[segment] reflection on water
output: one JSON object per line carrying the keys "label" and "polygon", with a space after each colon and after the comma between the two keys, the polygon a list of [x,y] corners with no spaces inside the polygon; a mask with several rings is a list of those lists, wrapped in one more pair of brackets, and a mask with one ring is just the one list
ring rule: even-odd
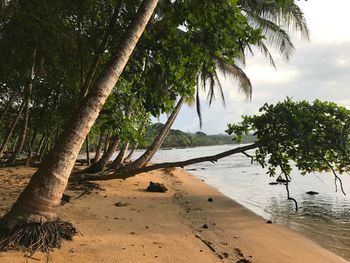
{"label": "reflection on water", "polygon": [[[299,203],[299,211],[295,212],[294,202],[286,200],[285,186],[281,184],[275,185],[269,185],[270,182],[274,182],[276,178],[270,178],[262,168],[256,164],[251,164],[249,159],[243,155],[235,155],[220,160],[216,164],[206,163],[197,164],[187,167],[190,172],[214,187],[227,196],[235,200],[256,213],[277,223],[282,224],[301,232],[325,247],[350,260],[350,198],[335,191],[334,177],[329,173],[301,175],[297,170],[293,171],[290,186],[290,193]],[[155,155],[154,162],[175,161],[207,155],[215,154],[236,147],[227,145],[184,149],[162,150]],[[350,175],[340,175],[343,181],[345,192],[350,195]],[[320,194],[311,196],[305,193],[309,191],[315,191]]]}

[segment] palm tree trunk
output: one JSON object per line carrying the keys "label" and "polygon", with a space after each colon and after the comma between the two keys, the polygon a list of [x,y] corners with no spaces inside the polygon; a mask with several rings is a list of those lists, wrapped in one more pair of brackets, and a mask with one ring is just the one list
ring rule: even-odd
{"label": "palm tree trunk", "polygon": [[11,138],[14,130],[17,124],[23,110],[25,106],[25,102],[24,99],[18,111],[16,116],[11,125],[9,130],[4,138],[4,139],[0,147],[0,157],[1,157],[4,151],[7,144]]}
{"label": "palm tree trunk", "polygon": [[9,229],[25,223],[41,223],[57,221],[57,209],[60,205],[62,195],[67,185],[69,176],[71,172],[85,138],[97,118],[102,107],[119,78],[150,18],[159,0],[143,0],[133,20],[130,24],[116,49],[115,53],[100,75],[93,87],[73,114],[59,140],[31,179],[28,185],[21,194],[9,212],[1,220],[2,225]]}
{"label": "palm tree trunk", "polygon": [[111,137],[111,135],[109,131],[105,137],[103,148],[103,152],[106,152],[109,146],[110,141]]}
{"label": "palm tree trunk", "polygon": [[112,143],[110,143],[108,148],[104,153],[101,159],[97,162],[93,164],[87,168],[82,171],[82,172],[87,173],[97,173],[104,170],[110,161],[113,155],[116,151],[120,142],[120,140],[118,137],[114,137],[112,141]]}
{"label": "palm tree trunk", "polygon": [[25,101],[25,105],[23,113],[23,124],[20,135],[19,140],[17,143],[15,150],[9,161],[9,165],[14,165],[16,161],[17,157],[21,152],[25,142],[27,134],[29,118],[29,112],[30,100],[31,96],[34,77],[34,71],[36,55],[36,49],[34,49],[32,57],[32,64],[28,74],[28,78],[26,88]]}
{"label": "palm tree trunk", "polygon": [[[32,160],[32,150],[33,148],[31,142],[30,137],[28,134],[27,139],[28,152],[27,157],[26,166],[29,166]],[[29,133],[30,135],[30,132]]]}
{"label": "palm tree trunk", "polygon": [[124,160],[126,152],[127,152],[129,144],[129,141],[126,141],[120,151],[118,155],[108,168],[113,169],[115,170],[119,168],[122,164]]}
{"label": "palm tree trunk", "polygon": [[85,143],[86,149],[86,157],[87,165],[89,166],[91,164],[90,159],[90,149],[89,140],[89,136],[88,134],[85,141],[86,145]]}
{"label": "palm tree trunk", "polygon": [[127,164],[132,160],[132,157],[134,153],[137,148],[138,144],[136,141],[133,145],[132,149],[131,150],[127,156],[124,160],[124,163]]}
{"label": "palm tree trunk", "polygon": [[2,113],[0,118],[0,122],[2,122],[2,121],[6,115],[8,111],[12,105],[14,101],[14,96],[10,97],[10,98],[6,104],[6,105]]}
{"label": "palm tree trunk", "polygon": [[49,140],[50,140],[49,136],[46,136],[46,138],[43,145],[42,149],[39,155],[39,162],[41,163],[47,150],[49,146]]}
{"label": "palm tree trunk", "polygon": [[108,26],[105,32],[101,42],[100,46],[97,51],[90,66],[89,70],[86,76],[83,84],[80,91],[80,101],[86,96],[91,86],[96,73],[97,68],[100,63],[103,54],[110,39],[111,34],[113,30],[113,28],[117,20],[121,6],[122,6],[123,0],[118,0],[117,2]]}
{"label": "palm tree trunk", "polygon": [[103,137],[103,132],[101,132],[101,134],[99,136],[97,145],[95,153],[95,156],[93,160],[92,159],[92,163],[96,163],[101,158],[102,142],[104,135]]}
{"label": "palm tree trunk", "polygon": [[145,153],[138,158],[138,159],[131,163],[121,168],[120,172],[124,173],[131,171],[135,169],[139,169],[147,165],[147,164],[151,159],[160,147],[170,130],[172,125],[174,122],[183,104],[184,99],[185,98],[181,97],[177,104],[175,108],[169,117],[167,121],[158,135],[154,140],[151,145],[145,152]]}
{"label": "palm tree trunk", "polygon": [[44,144],[45,136],[45,134],[43,134],[36,149],[35,154],[36,156],[40,156],[40,153]]}
{"label": "palm tree trunk", "polygon": [[19,138],[19,136],[16,136],[15,141],[14,139],[12,147],[11,152],[14,152]]}

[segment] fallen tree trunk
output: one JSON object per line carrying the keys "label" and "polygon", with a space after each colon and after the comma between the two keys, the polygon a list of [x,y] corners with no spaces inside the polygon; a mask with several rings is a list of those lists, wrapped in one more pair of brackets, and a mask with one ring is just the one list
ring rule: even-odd
{"label": "fallen tree trunk", "polygon": [[78,174],[71,179],[80,181],[87,180],[92,181],[99,180],[122,179],[126,179],[140,173],[147,172],[154,170],[168,168],[180,167],[184,167],[190,165],[203,162],[215,162],[222,158],[235,154],[240,153],[245,153],[245,151],[257,148],[257,147],[261,146],[261,142],[256,142],[256,143],[248,145],[235,148],[215,155],[200,157],[178,162],[168,162],[150,165],[148,166],[133,170],[134,171],[123,173],[119,172],[102,172],[98,174]]}

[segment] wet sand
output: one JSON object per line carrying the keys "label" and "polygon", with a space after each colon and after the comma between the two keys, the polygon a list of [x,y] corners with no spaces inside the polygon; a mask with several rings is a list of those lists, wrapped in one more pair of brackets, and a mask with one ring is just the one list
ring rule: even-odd
{"label": "wet sand", "polygon": [[[72,198],[70,202],[61,207],[59,214],[61,218],[74,224],[79,232],[72,242],[64,242],[61,249],[56,249],[48,254],[36,253],[29,258],[20,252],[0,252],[0,263],[31,262],[168,262],[270,262],[301,262],[329,263],[347,261],[318,245],[300,234],[275,224],[267,224],[265,220],[228,198],[182,169],[170,171],[157,171],[141,174],[127,180],[115,180],[98,182],[104,190],[95,190],[80,197],[81,191],[66,191]],[[0,216],[5,213],[28,181],[35,168],[0,168]],[[162,183],[170,190],[165,193],[151,193],[145,191],[150,181]]]}

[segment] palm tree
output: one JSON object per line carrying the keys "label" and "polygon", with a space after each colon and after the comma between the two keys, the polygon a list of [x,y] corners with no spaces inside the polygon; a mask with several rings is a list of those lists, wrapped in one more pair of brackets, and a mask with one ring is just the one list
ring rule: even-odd
{"label": "palm tree", "polygon": [[87,168],[82,171],[84,173],[97,173],[104,170],[107,166],[111,159],[113,155],[116,151],[120,142],[120,140],[118,136],[114,136],[111,141],[111,142],[108,146],[107,150],[103,153],[102,157],[96,162],[91,165]]}
{"label": "palm tree", "polygon": [[34,48],[33,55],[33,59],[32,64],[28,73],[28,77],[25,94],[25,103],[23,113],[23,125],[22,127],[20,136],[15,148],[15,150],[13,154],[9,160],[9,164],[14,165],[16,161],[18,154],[20,154],[24,145],[25,139],[26,141],[28,127],[29,117],[29,112],[30,102],[33,84],[34,76],[34,72],[35,62],[37,50],[35,49]]}
{"label": "palm tree", "polygon": [[122,172],[124,173],[137,169],[141,168],[147,165],[147,164],[158,150],[166,137],[168,134],[182,106],[184,101],[184,97],[181,97],[177,103],[174,109],[168,118],[167,121],[157,136],[152,143],[142,155],[137,159],[131,163],[128,164],[121,168],[118,172]]}
{"label": "palm tree", "polygon": [[[34,175],[9,212],[0,220],[0,227],[8,231],[1,231],[3,242],[0,242],[2,248],[7,247],[24,245],[17,243],[26,235],[32,231],[20,231],[24,228],[28,229],[28,223],[30,228],[39,228],[43,235],[36,240],[28,236],[28,240],[32,240],[27,246],[35,249],[40,248],[42,240],[47,240],[46,247],[58,246],[57,240],[63,237],[68,238],[73,234],[72,232],[67,236],[66,230],[72,228],[70,224],[58,221],[57,214],[57,208],[59,207],[61,198],[68,182],[68,179],[82,145],[91,127],[94,123],[103,105],[116,83],[156,7],[158,0],[143,0],[134,18],[127,29],[110,61],[102,71],[93,87],[73,114],[65,130],[52,150]],[[21,233],[17,235],[13,235],[13,233]]]}
{"label": "palm tree", "polygon": [[[238,2],[241,9],[247,17],[252,27],[257,28],[261,28],[266,39],[258,40],[256,45],[263,54],[268,57],[272,66],[276,67],[274,60],[268,48],[269,45],[276,47],[285,59],[289,59],[294,47],[289,34],[284,28],[291,29],[293,28],[308,38],[309,32],[302,12],[298,6],[292,1],[269,1],[243,0]],[[217,66],[215,71],[210,70],[210,65],[203,63],[198,73],[196,95],[196,107],[201,128],[202,120],[200,102],[200,88],[208,92],[207,98],[210,106],[215,96],[215,89],[218,88],[220,95],[225,106],[225,99],[223,89],[219,77],[219,72],[232,76],[238,81],[238,87],[245,95],[247,99],[251,99],[252,93],[252,84],[249,78],[237,63],[231,63],[228,58],[223,55],[212,53],[210,64]],[[123,173],[144,167],[152,158],[158,150],[168,134],[183,104],[183,96],[174,109],[164,126],[145,153],[133,162],[128,164],[118,171]],[[252,47],[247,43],[241,47],[241,53],[237,60],[245,66],[245,51],[246,49],[252,52]],[[186,34],[186,32],[179,30],[178,34]],[[201,43],[206,46],[205,42]]]}
{"label": "palm tree", "polygon": [[[255,45],[261,53],[269,59],[271,65],[276,68],[274,59],[270,51],[269,47],[276,49],[288,61],[295,49],[289,33],[298,32],[307,39],[309,39],[309,30],[307,26],[303,12],[297,4],[293,1],[286,0],[280,1],[272,0],[239,0],[237,4],[247,18],[249,23],[252,27],[261,29],[265,39],[258,40]],[[209,71],[207,66],[204,62],[198,76],[198,87],[201,87],[207,93],[207,97],[210,105],[215,97],[215,89],[218,88],[220,95],[225,106],[225,100],[223,90],[219,77],[219,72],[233,77],[238,81],[239,88],[250,101],[252,94],[252,85],[249,78],[242,69],[239,64],[245,66],[246,50],[254,56],[253,48],[249,43],[245,43],[240,50],[240,54],[232,64],[224,55],[211,54],[212,61],[216,66],[216,71]],[[197,87],[196,94],[196,104],[197,112],[201,126],[202,122],[201,117],[199,89]],[[207,45],[204,41],[202,45]],[[207,86],[210,89],[207,91]]]}

